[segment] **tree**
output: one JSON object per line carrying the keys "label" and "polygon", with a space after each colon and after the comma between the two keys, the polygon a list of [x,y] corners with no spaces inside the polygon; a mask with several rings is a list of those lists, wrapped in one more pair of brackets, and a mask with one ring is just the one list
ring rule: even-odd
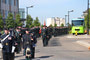
{"label": "tree", "polygon": [[41,27],[42,29],[44,25],[42,23]]}
{"label": "tree", "polygon": [[62,22],[61,27],[64,27],[64,24]]}
{"label": "tree", "polygon": [[1,14],[0,15],[0,29],[3,29],[4,28],[4,24]]}
{"label": "tree", "polygon": [[11,13],[9,13],[7,18],[6,21],[6,27],[9,28],[14,28],[15,26],[14,19],[13,18],[13,14]]}
{"label": "tree", "polygon": [[52,24],[51,24],[48,26],[53,28]]}
{"label": "tree", "polygon": [[[85,17],[85,28],[87,28],[87,22],[88,18],[87,20],[88,15],[88,13]],[[90,8],[89,10],[89,29],[90,27]]]}
{"label": "tree", "polygon": [[68,23],[69,30],[73,29],[72,28],[72,25]]}
{"label": "tree", "polygon": [[23,25],[21,21],[19,13],[18,15],[17,13],[15,22],[16,24],[16,28],[18,26],[22,26]]}
{"label": "tree", "polygon": [[33,18],[29,15],[28,14],[26,21],[26,26],[27,28],[31,28],[33,25]]}
{"label": "tree", "polygon": [[54,27],[57,27],[57,24],[54,24]]}
{"label": "tree", "polygon": [[38,18],[37,16],[35,21],[34,19],[34,26],[40,26],[40,23]]}

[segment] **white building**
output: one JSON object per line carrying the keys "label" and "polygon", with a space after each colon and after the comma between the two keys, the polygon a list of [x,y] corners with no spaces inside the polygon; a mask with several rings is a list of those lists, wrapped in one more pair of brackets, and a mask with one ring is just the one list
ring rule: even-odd
{"label": "white building", "polygon": [[64,24],[65,27],[65,19],[64,18],[54,17],[52,18],[47,18],[47,22],[46,20],[47,24],[45,25],[50,26],[50,25],[55,26],[53,25],[57,24],[57,26],[61,26],[61,24]]}

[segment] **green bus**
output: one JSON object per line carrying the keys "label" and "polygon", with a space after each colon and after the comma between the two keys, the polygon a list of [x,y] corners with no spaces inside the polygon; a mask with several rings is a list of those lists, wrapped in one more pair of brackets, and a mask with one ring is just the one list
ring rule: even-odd
{"label": "green bus", "polygon": [[84,19],[80,18],[78,19],[72,19],[72,33],[74,36],[75,32],[76,30],[77,32],[78,33],[83,34],[85,32],[85,28]]}

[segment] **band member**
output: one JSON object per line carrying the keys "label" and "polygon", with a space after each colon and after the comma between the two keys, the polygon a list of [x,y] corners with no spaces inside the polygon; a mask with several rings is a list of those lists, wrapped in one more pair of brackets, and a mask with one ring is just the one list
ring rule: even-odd
{"label": "band member", "polygon": [[[11,34],[10,33],[10,32],[7,28],[6,30],[5,28],[4,33],[1,37],[0,43],[1,41],[2,45],[2,50],[3,56],[3,60],[14,60],[14,52],[13,48],[15,43],[14,44],[14,40]],[[12,51],[13,49],[13,53]]]}
{"label": "band member", "polygon": [[15,51],[18,53],[20,53],[21,49],[21,41],[22,43],[21,36],[22,38],[21,34],[21,30],[18,28],[16,28],[15,35],[15,41],[17,44],[16,43],[16,47]]}
{"label": "band member", "polygon": [[48,38],[47,40],[48,36],[48,32],[46,26],[43,26],[43,28],[41,32],[43,33],[41,33],[42,37],[41,35],[43,41],[43,45],[44,47],[48,45]]}
{"label": "band member", "polygon": [[[23,53],[26,56],[26,59],[28,59],[27,56],[30,56],[29,59],[31,59],[31,55],[29,54],[28,53],[30,53],[30,51],[32,50],[31,47],[32,47],[32,43],[31,43],[31,37],[28,29],[26,30],[26,34],[25,34],[22,37],[23,38],[23,49],[24,49],[24,52]],[[27,49],[29,51],[28,53],[26,53],[27,52]],[[30,50],[29,49],[30,49]],[[31,53],[32,53],[32,52]]]}
{"label": "band member", "polygon": [[31,35],[31,40],[32,46],[31,47],[32,51],[31,49],[32,53],[32,58],[35,58],[35,49],[37,41],[36,37],[33,31],[30,35]]}

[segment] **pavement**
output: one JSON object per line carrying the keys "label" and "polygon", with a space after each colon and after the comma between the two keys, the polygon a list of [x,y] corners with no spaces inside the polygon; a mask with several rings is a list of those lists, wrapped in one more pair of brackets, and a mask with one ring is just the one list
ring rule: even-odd
{"label": "pavement", "polygon": [[85,34],[83,35],[78,35],[76,36],[71,34],[66,36],[68,37],[66,38],[87,38],[85,39],[90,38],[90,35]]}
{"label": "pavement", "polygon": [[[70,35],[63,35],[65,36],[51,37],[53,38],[49,41],[49,45],[47,47],[43,47],[41,38],[38,39],[38,42],[36,48],[35,55],[35,59],[32,60],[90,60],[90,50],[87,49],[87,48],[76,43],[78,41],[88,41],[88,43],[90,38],[79,38],[77,39],[76,37],[74,38],[75,37],[71,38],[66,37],[68,36],[72,36]],[[15,60],[25,60],[25,57],[23,56],[23,52],[19,53],[21,54],[16,54],[15,56]]]}

